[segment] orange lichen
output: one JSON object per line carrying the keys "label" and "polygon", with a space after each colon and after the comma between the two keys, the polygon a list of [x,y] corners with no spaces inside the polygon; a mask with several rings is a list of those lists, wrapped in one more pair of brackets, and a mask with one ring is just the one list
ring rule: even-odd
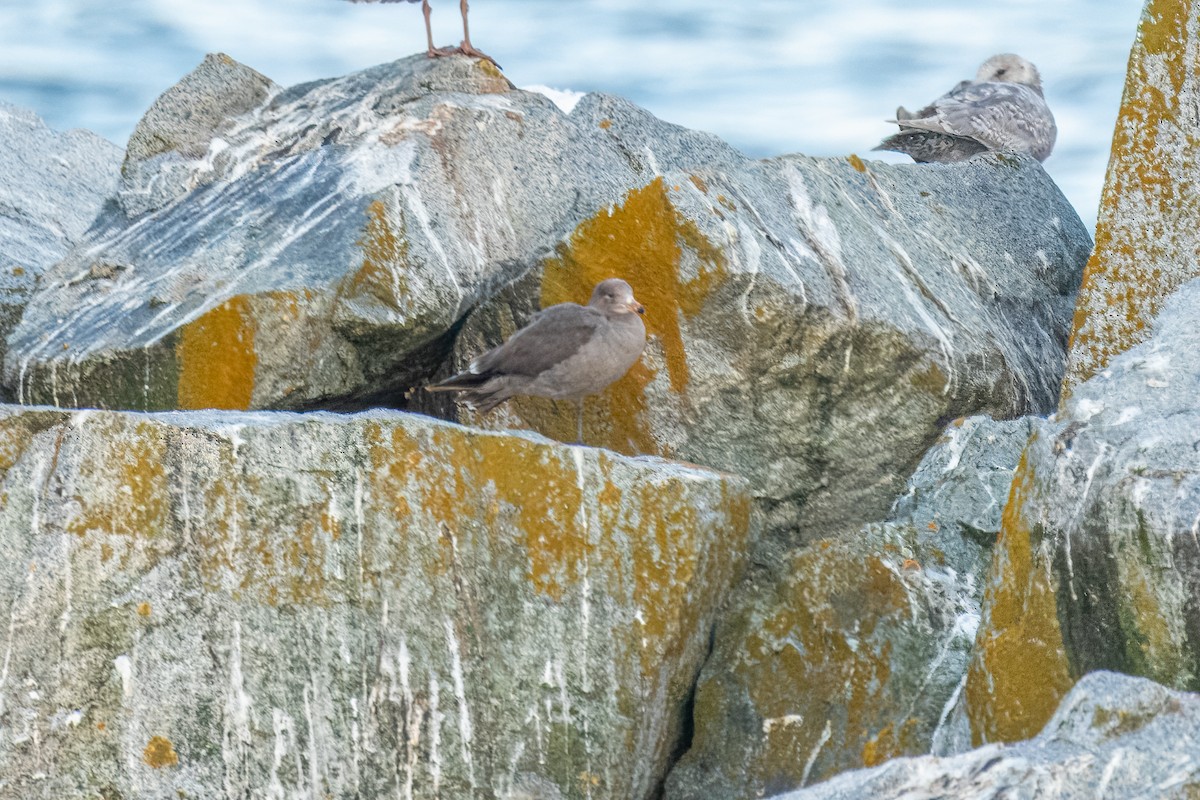
{"label": "orange lichen", "polygon": [[[646,308],[645,321],[649,335],[662,349],[671,391],[685,393],[691,380],[680,323],[697,315],[714,289],[727,278],[727,265],[723,253],[673,207],[661,177],[643,187],[629,192],[623,204],[579,224],[560,256],[545,263],[541,296],[542,307],[566,301],[584,302],[595,284],[611,276],[627,279]],[[591,404],[585,438],[625,453],[669,454],[650,432],[644,389],[657,374],[642,361]],[[681,276],[685,248],[695,256],[696,275],[685,281]],[[573,438],[573,415],[561,414],[561,433]],[[598,416],[603,422],[599,432],[592,423]],[[523,418],[527,407],[517,403],[517,409]]]}
{"label": "orange lichen", "polygon": [[855,154],[851,154],[847,159],[851,166],[857,171],[864,174],[867,170],[867,167],[860,157]]}
{"label": "orange lichen", "polygon": [[598,124],[601,129],[606,130],[610,129],[613,123],[611,119],[606,118],[601,120]]}
{"label": "orange lichen", "polygon": [[151,604],[147,602],[141,602],[136,609],[138,615],[144,617],[149,617],[152,612]]}
{"label": "orange lichen", "polygon": [[237,295],[180,329],[176,347],[176,356],[179,367],[177,402],[180,409],[204,409],[209,408],[243,410],[250,408],[258,359],[254,348],[256,323],[251,311],[249,298]]}
{"label": "orange lichen", "polygon": [[[891,557],[864,556],[841,543],[830,542],[828,547],[811,547],[794,556],[787,573],[798,577],[786,585],[785,599],[771,614],[746,632],[743,657],[737,663],[737,685],[746,687],[754,712],[764,720],[791,719],[793,723],[764,726],[764,740],[750,769],[756,783],[798,784],[812,752],[821,753],[807,778],[815,782],[844,769],[870,764],[874,760],[922,750],[917,723],[890,698],[892,642],[887,636],[876,638],[876,629],[910,619],[908,588],[891,563]],[[795,686],[806,687],[803,693],[792,691]]]}
{"label": "orange lichen", "polygon": [[1002,529],[993,559],[984,604],[985,613],[976,638],[976,655],[969,668],[966,687],[967,709],[974,743],[1018,741],[1033,736],[1045,725],[1072,684],[1058,620],[1055,593],[1045,555],[1035,550],[1035,537],[1024,512],[1036,484],[1025,452],[1020,459],[1002,517]]}
{"label": "orange lichen", "polygon": [[1196,260],[1197,239],[1193,220],[1200,216],[1200,200],[1187,182],[1200,166],[1200,138],[1191,134],[1188,113],[1200,91],[1200,75],[1190,68],[1198,43],[1192,39],[1197,11],[1188,0],[1151,0],[1144,10],[1137,39],[1130,55],[1124,94],[1114,132],[1111,158],[1100,208],[1093,252],[1086,266],[1074,316],[1063,395],[1064,403],[1074,386],[1103,369],[1113,357],[1145,339],[1148,321],[1155,316],[1163,299],[1200,270]]}
{"label": "orange lichen", "polygon": [[159,736],[154,736],[149,741],[143,752],[143,759],[145,763],[156,769],[178,765],[179,759],[169,739]]}
{"label": "orange lichen", "polygon": [[402,221],[399,231],[395,230],[388,217],[388,209],[381,200],[373,200],[366,209],[367,221],[362,235],[356,243],[362,249],[363,261],[358,270],[346,276],[337,289],[338,297],[362,298],[368,297],[389,308],[401,309],[410,291],[404,276],[409,260],[409,244],[404,234]]}

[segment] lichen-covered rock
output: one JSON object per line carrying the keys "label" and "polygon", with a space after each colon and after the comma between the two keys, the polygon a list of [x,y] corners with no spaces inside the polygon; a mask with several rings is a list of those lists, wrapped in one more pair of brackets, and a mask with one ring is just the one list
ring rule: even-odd
{"label": "lichen-covered rock", "polygon": [[[1035,161],[996,155],[941,168],[795,156],[714,164],[702,156],[687,170],[652,172],[618,204],[581,221],[551,257],[470,317],[459,340],[456,366],[513,331],[536,307],[585,297],[592,284],[613,274],[628,280],[645,306],[650,342],[640,364],[589,406],[584,438],[622,452],[650,452],[721,467],[749,477],[768,512],[767,526],[780,540],[794,543],[852,530],[883,518],[912,469],[949,419],[983,411],[1002,418],[1051,408],[1057,400],[1074,285],[1090,244],[1077,218]],[[518,399],[480,424],[533,428],[557,439],[574,435],[573,411],[538,398]],[[621,109],[584,98],[572,115],[603,128]]]}
{"label": "lichen-covered rock", "polygon": [[[595,282],[614,275],[628,279],[647,306],[651,341],[642,363],[590,407],[585,440],[627,453],[654,453],[717,466],[750,477],[776,531],[813,530],[813,538],[881,519],[921,455],[949,419],[982,411],[1002,418],[1050,408],[1056,401],[1074,292],[1090,242],[1076,215],[1036,161],[999,155],[941,168],[797,157],[752,161],[711,136],[666,124],[620,98],[590,94],[567,116],[542,96],[516,90],[486,62],[417,56],[333,80],[278,90],[248,69],[215,57],[164,96],[140,127],[116,210],[49,275],[11,340],[2,378],[26,402],[139,409],[352,407],[375,403],[438,410],[424,393],[404,394],[442,369],[466,312],[484,303],[459,338],[458,361],[496,343],[538,305],[586,300]],[[521,400],[492,421],[574,440],[574,410]],[[187,101],[207,110],[189,126],[168,111]],[[137,197],[150,203],[145,214],[130,216]]]}
{"label": "lichen-covered rock", "polygon": [[78,241],[116,187],[121,154],[118,147],[89,131],[75,130],[59,133],[49,129],[35,113],[0,102],[0,281],[0,359],[5,351],[4,341],[17,322],[42,271],[63,257],[71,245]]}
{"label": "lichen-covered rock", "polygon": [[0,415],[0,595],[7,624],[0,690],[0,795],[26,798],[165,797],[651,797],[683,733],[688,693],[707,650],[714,614],[740,573],[750,533],[750,498],[741,480],[667,462],[557,445],[539,437],[487,433],[397,412],[357,415],[191,412],[149,415],[4,407]]}
{"label": "lichen-covered rock", "polygon": [[1130,56],[1123,98],[1117,119],[1107,177],[1099,211],[1095,250],[1087,265],[1075,315],[1067,374],[1064,384],[1065,394],[1106,366],[1114,356],[1143,340],[1163,300],[1189,278],[1200,275],[1200,231],[1194,221],[1200,217],[1200,197],[1194,189],[1200,170],[1200,139],[1197,135],[1196,107],[1200,104],[1200,73],[1191,67],[1200,60],[1200,5],[1190,0],[1148,0]]}
{"label": "lichen-covered rock", "polygon": [[823,784],[780,796],[776,800],[929,800],[940,797],[961,800],[990,800],[994,798],[1088,800],[1099,798],[1137,798],[1155,800],[1196,797],[1200,792],[1200,700],[1193,694],[1171,691],[1149,680],[1101,671],[1086,675],[1063,701],[1057,712],[1037,737],[1014,745],[989,745],[959,756],[898,759],[882,766],[838,776]]}
{"label": "lichen-covered rock", "polygon": [[[23,402],[142,409],[303,407],[422,382],[442,360],[457,321],[499,284],[515,277],[586,214],[615,201],[635,180],[615,146],[597,146],[602,130],[581,131],[544,96],[515,90],[490,64],[466,59],[430,59],[420,55],[339,78],[280,90],[263,77],[225,57],[212,57],[160,99],[135,131],[119,199],[89,238],[50,273],[12,339],[3,379]],[[193,106],[205,111],[197,118],[178,111]]]}
{"label": "lichen-covered rock", "polygon": [[1009,741],[1031,736],[1048,718],[1076,678],[1094,669],[1111,669],[1142,675],[1177,688],[1200,689],[1200,544],[1200,408],[1200,280],[1192,280],[1166,301],[1148,340],[1115,357],[1103,371],[1076,387],[1055,423],[1046,423],[1030,442],[1016,476],[988,586],[985,612],[966,692],[975,741]]}
{"label": "lichen-covered rock", "polygon": [[773,574],[754,576],[754,585],[719,626],[714,652],[701,676],[695,704],[693,746],[669,775],[666,797],[675,800],[694,798],[753,798],[802,786],[848,769],[877,764],[899,755],[963,749],[970,744],[959,700],[978,621],[982,580],[1016,462],[1030,432],[1030,420],[996,422],[984,417],[954,422],[916,471],[890,522],[869,526],[855,537],[822,541],[792,553]]}

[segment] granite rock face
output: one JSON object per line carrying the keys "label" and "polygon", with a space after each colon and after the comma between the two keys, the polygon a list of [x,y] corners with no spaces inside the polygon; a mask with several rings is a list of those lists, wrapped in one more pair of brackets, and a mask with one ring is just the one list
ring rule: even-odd
{"label": "granite rock face", "polygon": [[1031,441],[1016,476],[999,549],[989,580],[986,614],[967,692],[976,741],[1010,740],[1031,735],[1044,722],[1075,679],[1093,669],[1111,669],[1141,675],[1180,689],[1200,690],[1200,544],[1196,538],[1200,516],[1200,411],[1194,403],[1200,389],[1200,280],[1192,280],[1169,299],[1154,322],[1150,339],[1113,358],[1102,372],[1075,387],[1056,423],[1046,423]]}
{"label": "granite rock face", "polygon": [[0,102],[0,283],[0,359],[5,351],[4,341],[17,322],[41,272],[63,257],[69,248],[80,239],[116,186],[121,155],[118,147],[96,135],[79,129],[61,133],[49,129],[34,113]]}
{"label": "granite rock face", "polygon": [[1102,671],[1086,675],[1065,698],[1051,720],[1035,738],[1012,745],[989,745],[956,757],[901,758],[874,769],[847,773],[814,787],[779,796],[777,800],[931,800],[938,798],[985,800],[1000,797],[1024,800],[1053,797],[1059,800],[1093,800],[1100,797],[1158,799],[1195,797],[1200,791],[1200,756],[1194,743],[1200,738],[1200,700],[1194,695],[1170,690],[1148,680]]}
{"label": "granite rock face", "polygon": [[753,576],[758,589],[746,592],[718,628],[716,647],[700,678],[695,706],[693,746],[669,775],[666,798],[755,798],[819,781],[845,770],[874,765],[899,755],[966,749],[971,744],[960,696],[979,620],[982,583],[1015,466],[1033,424],[1027,419],[1003,422],[978,417],[954,422],[922,461],[888,522],[865,527],[857,536],[821,541],[793,552],[771,575]]}
{"label": "granite rock face", "polygon": [[486,433],[407,414],[169,413],[66,412],[8,406],[0,411],[0,592],[7,632],[0,692],[0,795],[25,798],[164,797],[652,797],[683,734],[687,696],[706,653],[714,615],[741,571],[750,531],[750,496],[740,479],[679,465],[557,445],[535,436]]}
{"label": "granite rock face", "polygon": [[[93,233],[52,271],[11,339],[2,380],[25,402],[140,409],[361,407],[377,403],[466,416],[413,389],[495,343],[539,305],[586,299],[600,278],[626,277],[647,307],[651,341],[642,363],[590,406],[585,440],[620,451],[677,457],[750,477],[773,530],[789,541],[828,535],[881,519],[921,455],[949,419],[982,411],[1001,418],[1050,409],[1056,399],[1074,293],[1090,242],[1077,217],[1038,163],[997,155],[939,169],[797,156],[754,162],[713,137],[664,123],[622,99],[590,94],[567,116],[541,95],[516,90],[487,63],[418,56],[336,79],[284,89],[225,57],[212,57],[154,104],[132,140],[118,200]],[[515,403],[489,423],[574,440],[573,411],[534,401]]]}

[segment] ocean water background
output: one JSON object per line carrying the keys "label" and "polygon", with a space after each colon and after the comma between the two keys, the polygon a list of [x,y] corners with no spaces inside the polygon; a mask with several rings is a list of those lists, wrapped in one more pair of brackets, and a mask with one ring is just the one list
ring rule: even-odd
{"label": "ocean water background", "polygon": [[[472,42],[495,57],[514,84],[622,94],[668,121],[714,133],[756,158],[798,151],[813,156],[864,155],[895,127],[885,124],[897,105],[922,105],[969,76],[989,54],[1018,52],[1038,65],[1059,127],[1058,144],[1045,166],[1088,226],[1094,224],[1128,57],[1142,5],[1135,0],[994,0],[988,3],[935,0],[476,0],[471,7]],[[55,128],[86,127],[122,145],[147,105],[212,51],[225,52],[284,85],[338,75],[425,49],[419,5],[357,5],[329,0],[0,0],[0,99],[35,110]],[[436,42],[456,44],[462,32],[456,0],[432,0]],[[902,155],[870,153],[884,161],[908,161]]]}

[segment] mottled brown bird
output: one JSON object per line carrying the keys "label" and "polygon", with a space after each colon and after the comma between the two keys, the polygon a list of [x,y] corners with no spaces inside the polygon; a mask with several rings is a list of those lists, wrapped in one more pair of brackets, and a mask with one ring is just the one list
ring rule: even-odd
{"label": "mottled brown bird", "polygon": [[421,1],[427,35],[428,54],[430,58],[459,54],[484,59],[495,65],[496,61],[488,55],[474,48],[470,41],[468,19],[468,0],[460,0],[460,8],[463,22],[464,38],[459,47],[452,47],[436,48],[433,42],[431,23],[431,9],[429,0],[349,0],[349,2],[378,2],[387,3],[406,2],[413,3]]}

